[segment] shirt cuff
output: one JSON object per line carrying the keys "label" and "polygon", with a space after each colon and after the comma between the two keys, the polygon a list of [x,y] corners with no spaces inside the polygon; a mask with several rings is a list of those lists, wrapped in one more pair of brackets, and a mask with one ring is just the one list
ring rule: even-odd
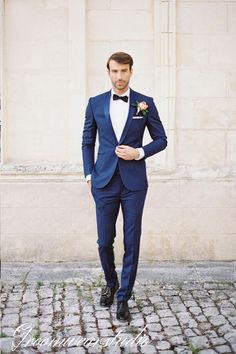
{"label": "shirt cuff", "polygon": [[137,149],[139,153],[139,157],[137,158],[134,159],[136,160],[141,160],[145,155],[144,149],[142,148],[137,148]]}
{"label": "shirt cuff", "polygon": [[90,174],[86,176],[86,182],[87,182],[91,180],[91,174]]}

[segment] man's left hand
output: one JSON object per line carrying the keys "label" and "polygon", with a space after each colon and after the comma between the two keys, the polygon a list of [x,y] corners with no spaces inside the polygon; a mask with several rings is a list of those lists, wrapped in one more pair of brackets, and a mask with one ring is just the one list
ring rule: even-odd
{"label": "man's left hand", "polygon": [[117,156],[125,160],[131,160],[135,159],[139,157],[139,151],[135,148],[125,145],[120,145],[118,146],[117,146],[115,151]]}

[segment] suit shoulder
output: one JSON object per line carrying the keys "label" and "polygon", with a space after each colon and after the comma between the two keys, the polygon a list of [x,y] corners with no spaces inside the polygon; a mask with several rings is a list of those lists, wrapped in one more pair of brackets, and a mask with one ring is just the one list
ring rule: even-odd
{"label": "suit shoulder", "polygon": [[135,95],[138,99],[140,101],[146,101],[148,102],[153,101],[153,97],[145,95],[145,94],[135,91],[133,91]]}
{"label": "suit shoulder", "polygon": [[102,93],[95,96],[90,97],[89,101],[90,100],[92,102],[98,102],[102,100],[104,100],[104,98],[111,92],[109,91]]}

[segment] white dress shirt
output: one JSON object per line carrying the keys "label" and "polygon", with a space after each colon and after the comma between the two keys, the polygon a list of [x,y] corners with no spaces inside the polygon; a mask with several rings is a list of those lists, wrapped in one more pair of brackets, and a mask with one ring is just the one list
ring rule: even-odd
{"label": "white dress shirt", "polygon": [[[113,94],[116,94],[113,89],[111,90],[110,107],[110,115],[111,121],[115,135],[116,135],[117,141],[121,140],[120,139],[126,123],[129,111],[129,107],[130,105],[129,101],[130,97],[130,87],[126,92],[119,96],[128,96],[128,102],[124,102],[124,101],[120,99],[116,100],[113,100]],[[137,148],[137,149],[139,153],[139,157],[134,160],[137,160],[141,159],[143,158],[145,154],[143,148]],[[86,180],[87,182],[92,179],[91,178],[91,174],[86,176]]]}
{"label": "white dress shirt", "polygon": [[117,140],[118,142],[120,139],[128,116],[129,110],[130,89],[129,89],[123,94],[120,96],[128,96],[128,102],[124,102],[124,101],[120,99],[116,100],[113,100],[113,95],[116,94],[112,88],[111,92],[110,105],[110,116],[112,124]]}

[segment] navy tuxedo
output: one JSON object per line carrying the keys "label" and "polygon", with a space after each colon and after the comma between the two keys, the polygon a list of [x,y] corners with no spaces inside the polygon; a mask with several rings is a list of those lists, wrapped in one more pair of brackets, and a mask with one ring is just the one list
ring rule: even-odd
{"label": "navy tuxedo", "polygon": [[[111,95],[111,90],[90,99],[87,107],[83,133],[82,146],[84,172],[85,176],[91,174],[92,194],[96,204],[96,209],[98,236],[99,253],[107,284],[113,287],[118,281],[114,259],[113,245],[116,234],[116,222],[120,206],[122,210],[124,223],[124,246],[125,250],[121,278],[121,286],[117,293],[117,299],[121,301],[130,299],[136,275],[138,262],[142,215],[148,184],[147,180],[145,159],[163,150],[167,145],[167,138],[157,110],[152,98],[130,89],[129,112],[123,132],[118,142],[113,129],[109,113],[109,107]],[[126,145],[136,148],[143,148],[145,155],[141,160],[125,160],[118,158],[115,152],[116,145]],[[146,101],[149,113],[137,112],[136,102]],[[148,144],[143,146],[143,137],[146,126],[152,139]],[[94,158],[95,146],[97,133],[99,140],[99,146],[96,162]]]}
{"label": "navy tuxedo", "polygon": [[[114,132],[109,114],[109,107],[111,91],[102,94],[90,99],[87,108],[83,136],[83,141],[82,145],[83,151],[84,175],[92,174],[92,185],[97,188],[102,188],[107,185],[113,175],[118,162],[123,183],[129,189],[134,191],[147,188],[147,183],[145,159],[150,156],[159,152],[165,148],[167,144],[167,138],[156,108],[152,98],[131,90],[130,91],[129,112],[126,124],[119,142],[118,142]],[[130,161],[119,159],[115,153],[115,149],[117,145],[127,145],[136,148],[143,147],[146,156],[140,160],[132,160]],[[143,116],[140,111],[139,116],[144,118],[135,119],[137,108],[132,105],[137,102],[141,102],[144,101],[148,104],[148,114]],[[145,127],[147,127],[153,141],[145,146],[141,146]],[[99,137],[99,149],[96,163],[94,165],[94,148],[97,130]]]}

